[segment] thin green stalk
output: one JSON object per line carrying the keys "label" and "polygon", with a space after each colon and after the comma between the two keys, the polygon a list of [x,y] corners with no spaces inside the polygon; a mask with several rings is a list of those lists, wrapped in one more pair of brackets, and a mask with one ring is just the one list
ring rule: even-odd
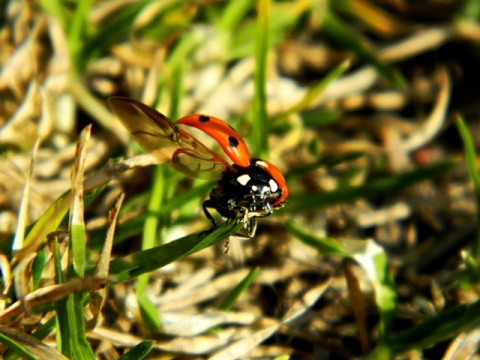
{"label": "thin green stalk", "polygon": [[[163,166],[161,165],[155,167],[152,186],[148,208],[148,214],[144,224],[144,228],[142,242],[142,250],[150,249],[162,242],[158,240],[158,231],[160,219],[159,220],[158,214],[161,208],[163,200],[164,184],[164,179],[163,175],[164,171]],[[142,295],[145,291],[148,280],[148,274],[139,277],[136,290],[137,295]]]}
{"label": "thin green stalk", "polygon": [[254,155],[261,157],[267,157],[268,153],[268,129],[266,103],[266,74],[269,40],[268,36],[269,32],[270,4],[270,0],[259,0],[258,5],[258,13],[256,33],[255,52],[255,61],[254,84],[255,92],[253,102],[252,144]]}
{"label": "thin green stalk", "polygon": [[477,162],[474,142],[468,129],[462,117],[458,116],[457,119],[457,126],[461,136],[464,145],[466,164],[470,178],[473,184],[476,201],[476,234],[475,239],[472,245],[472,255],[477,261],[480,257],[480,178],[477,167]]}

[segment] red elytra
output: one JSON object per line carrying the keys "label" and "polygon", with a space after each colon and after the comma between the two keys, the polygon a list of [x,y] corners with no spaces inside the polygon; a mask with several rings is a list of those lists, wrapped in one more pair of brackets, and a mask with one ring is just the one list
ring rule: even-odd
{"label": "red elytra", "polygon": [[[272,215],[274,209],[283,206],[289,194],[286,182],[281,172],[272,164],[264,160],[251,158],[247,146],[239,134],[225,122],[215,117],[198,114],[185,116],[173,123],[166,117],[149,106],[125,97],[113,97],[108,99],[109,106],[138,143],[161,163],[167,163],[177,170],[189,176],[218,181],[217,187],[210,192],[210,198],[202,204],[205,214],[215,227],[216,223],[208,208],[212,208],[227,219],[240,218],[246,225],[249,238],[254,235],[256,227],[256,218]],[[183,129],[178,128],[178,125],[185,125],[199,129],[217,141],[227,156],[233,161],[232,165],[200,142]]]}
{"label": "red elytra", "polygon": [[216,140],[230,159],[236,164],[243,167],[249,166],[251,160],[249,151],[245,143],[236,130],[225,122],[213,116],[196,114],[192,114],[181,118],[174,123],[186,125],[199,129],[204,132]]}

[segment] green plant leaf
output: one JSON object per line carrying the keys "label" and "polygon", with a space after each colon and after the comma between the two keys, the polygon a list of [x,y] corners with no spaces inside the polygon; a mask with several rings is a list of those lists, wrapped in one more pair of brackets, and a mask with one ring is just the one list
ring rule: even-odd
{"label": "green plant leaf", "polygon": [[365,46],[351,29],[331,11],[326,11],[323,24],[322,29],[326,36],[336,43],[339,44],[355,53],[359,58],[375,67],[382,76],[394,85],[401,88],[405,87],[406,82],[402,75],[380,60],[373,51]]}
{"label": "green plant leaf", "polygon": [[236,302],[238,298],[250,285],[260,272],[260,268],[256,267],[251,269],[244,279],[233,288],[223,301],[219,308],[221,310],[226,311],[230,311]]}
{"label": "green plant leaf", "polygon": [[208,233],[193,234],[160,246],[145,250],[120,258],[112,260],[110,264],[110,273],[117,276],[117,281],[120,282],[160,268],[168,264],[184,257],[188,255],[199,251],[225,240],[230,236],[238,232],[244,225],[235,220],[233,221],[228,221],[218,226],[212,231]]}
{"label": "green plant leaf", "polygon": [[148,341],[144,341],[138,344],[129,351],[120,357],[119,360],[141,360],[145,358],[150,352],[153,347],[154,343],[153,341],[149,340]]}
{"label": "green plant leaf", "polygon": [[458,117],[456,123],[463,142],[465,154],[466,163],[471,182],[473,184],[476,201],[476,213],[477,219],[476,224],[477,224],[475,240],[473,241],[472,252],[473,257],[478,260],[480,257],[480,176],[477,167],[477,157],[473,140],[471,135],[464,121],[461,117]]}
{"label": "green plant leaf", "polygon": [[303,212],[328,206],[341,203],[348,203],[360,198],[374,198],[414,184],[429,178],[432,178],[452,169],[456,163],[452,161],[447,161],[386,178],[368,181],[365,185],[343,188],[327,192],[311,192],[303,194],[292,194],[289,198],[289,204],[278,211],[292,213]]}

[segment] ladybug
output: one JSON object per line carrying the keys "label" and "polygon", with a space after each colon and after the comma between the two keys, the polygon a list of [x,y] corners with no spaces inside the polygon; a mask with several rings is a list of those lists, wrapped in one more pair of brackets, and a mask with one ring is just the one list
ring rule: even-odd
{"label": "ladybug", "polygon": [[[282,173],[272,164],[264,160],[250,157],[249,150],[240,135],[226,122],[212,116],[197,114],[188,115],[172,123],[168,118],[149,106],[125,97],[111,97],[107,100],[112,110],[132,135],[136,142],[161,163],[167,163],[175,169],[189,176],[210,180],[218,180],[218,184],[211,192],[208,199],[203,204],[203,211],[215,228],[216,222],[208,209],[214,209],[223,217],[227,219],[239,218],[244,222],[248,237],[254,237],[257,225],[257,217],[265,217],[271,215],[275,209],[284,205],[289,194],[289,191]],[[216,140],[233,164],[229,164],[225,159],[208,148],[184,130],[181,126],[189,126],[199,129]]]}

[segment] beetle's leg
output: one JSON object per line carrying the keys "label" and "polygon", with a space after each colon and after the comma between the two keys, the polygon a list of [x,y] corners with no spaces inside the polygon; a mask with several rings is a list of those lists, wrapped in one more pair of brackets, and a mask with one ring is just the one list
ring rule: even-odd
{"label": "beetle's leg", "polygon": [[246,227],[248,237],[251,238],[255,235],[257,227],[257,218],[254,216],[249,219],[249,220]]}
{"label": "beetle's leg", "polygon": [[203,210],[205,215],[210,221],[212,223],[212,227],[210,229],[203,231],[199,234],[199,237],[206,235],[207,235],[212,232],[215,228],[217,224],[215,220],[211,214],[208,210],[208,208],[216,208],[214,204],[212,204],[211,200],[206,200],[202,205]]}
{"label": "beetle's leg", "polygon": [[204,200],[202,207],[205,215],[211,222],[213,227],[215,227],[217,224],[215,220],[211,214],[208,210],[208,208],[212,208],[216,209],[215,204],[213,204],[211,200],[206,200],[205,202]]}

